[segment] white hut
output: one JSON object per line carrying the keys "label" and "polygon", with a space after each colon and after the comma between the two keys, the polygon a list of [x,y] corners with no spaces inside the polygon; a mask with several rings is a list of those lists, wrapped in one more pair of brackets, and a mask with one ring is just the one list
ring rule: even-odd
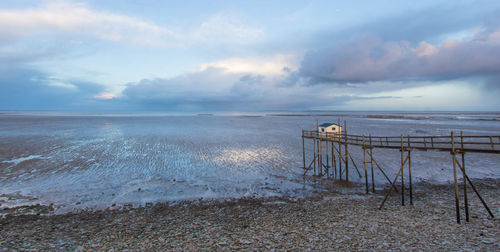
{"label": "white hut", "polygon": [[324,123],[320,125],[318,125],[318,130],[319,134],[326,137],[328,132],[328,136],[341,136],[342,127],[337,124],[333,123]]}

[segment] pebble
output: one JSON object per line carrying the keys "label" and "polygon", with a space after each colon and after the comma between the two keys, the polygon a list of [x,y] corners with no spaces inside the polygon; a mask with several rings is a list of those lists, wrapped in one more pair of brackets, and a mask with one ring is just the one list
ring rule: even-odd
{"label": "pebble", "polygon": [[[284,197],[260,198],[245,198],[222,201],[196,201],[179,204],[157,203],[135,208],[128,206],[117,209],[101,211],[85,211],[60,215],[49,215],[45,206],[1,210],[9,215],[0,219],[0,250],[11,251],[53,250],[78,251],[96,250],[114,251],[146,250],[173,251],[226,250],[334,251],[383,250],[452,251],[459,250],[500,251],[500,235],[499,220],[480,215],[468,223],[457,224],[455,220],[454,203],[450,196],[454,189],[448,185],[415,186],[421,189],[414,194],[415,206],[401,206],[397,193],[390,196],[382,210],[378,210],[381,197],[362,197],[350,198],[334,192],[323,192],[311,198],[291,199]],[[500,213],[500,188],[496,181],[487,180],[487,187],[478,182],[476,186],[494,213]],[[470,201],[471,211],[483,211],[481,202],[471,194]]]}

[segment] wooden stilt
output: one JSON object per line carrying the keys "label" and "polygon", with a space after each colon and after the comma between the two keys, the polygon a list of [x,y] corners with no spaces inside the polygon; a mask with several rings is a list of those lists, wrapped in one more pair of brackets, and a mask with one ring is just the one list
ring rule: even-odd
{"label": "wooden stilt", "polygon": [[331,160],[332,172],[332,176],[335,180],[335,171],[336,169],[334,159],[335,159],[334,154],[335,156],[334,151],[334,145],[333,141],[329,143],[331,143]]}
{"label": "wooden stilt", "polygon": [[375,193],[374,173],[373,164],[373,156],[372,151],[373,153],[372,137],[370,133],[369,137],[370,147],[370,153],[369,151],[370,158],[371,174],[372,192],[373,193]]}
{"label": "wooden stilt", "polygon": [[337,179],[337,167],[336,156],[334,152],[334,148],[335,148],[334,144],[332,142],[332,150],[333,164],[334,170],[333,168],[334,175],[334,179]]}
{"label": "wooden stilt", "polygon": [[338,152],[339,156],[338,155],[339,159],[339,180],[342,180],[342,172],[343,174],[342,169],[342,144],[340,140],[339,141],[339,148]]}
{"label": "wooden stilt", "polygon": [[401,165],[402,163],[401,170],[401,194],[402,206],[406,205],[405,204],[404,199],[404,160],[404,144],[403,135],[401,135]]}
{"label": "wooden stilt", "polygon": [[[409,185],[410,203],[410,205],[413,205],[413,195],[412,182],[412,178],[411,161],[411,152],[409,148],[408,150],[408,169]],[[408,135],[408,146],[410,149],[411,145],[410,142],[411,140],[410,135]]]}
{"label": "wooden stilt", "polygon": [[316,176],[318,176],[320,172],[321,168],[320,157],[320,142],[321,141],[317,140],[317,171]]}
{"label": "wooden stilt", "polygon": [[452,150],[451,154],[452,154],[454,182],[455,194],[456,215],[457,223],[460,224],[461,222],[459,200],[459,195],[457,177],[456,161],[456,156],[454,140],[454,135],[452,130],[451,134],[451,138]]}
{"label": "wooden stilt", "polygon": [[314,166],[313,175],[316,175],[316,162],[317,164],[316,159],[317,159],[316,148],[316,139],[313,140],[313,144],[314,148],[313,146],[314,158]]}
{"label": "wooden stilt", "polygon": [[304,135],[304,131],[302,128],[302,143],[303,159],[303,168],[306,169],[305,152],[305,142]]}
{"label": "wooden stilt", "polygon": [[408,150],[408,165],[409,181],[409,185],[410,201],[410,205],[413,205],[413,193],[412,178],[411,161],[411,152],[412,151]]}
{"label": "wooden stilt", "polygon": [[318,173],[319,172],[318,176],[322,176],[323,174],[323,159],[322,161],[323,155],[323,142],[321,138],[320,137],[319,144],[319,169]]}
{"label": "wooden stilt", "polygon": [[345,151],[345,180],[348,181],[349,181],[349,169],[348,154],[349,156],[348,147],[348,143],[347,130],[347,126],[346,121],[344,121],[344,125],[345,139],[344,138],[345,147],[344,145]]}
{"label": "wooden stilt", "polygon": [[[339,149],[338,147],[339,161],[339,180],[342,180],[342,144],[341,137],[342,131],[339,135],[339,139],[338,143]],[[340,118],[338,118],[338,126],[340,126]]]}
{"label": "wooden stilt", "polygon": [[464,147],[463,131],[460,132],[461,140],[461,146],[462,152],[461,150],[462,164],[462,169],[463,182],[464,200],[465,212],[466,218],[466,222],[468,222],[470,221],[469,214],[469,207],[468,203],[467,186],[466,176],[465,161],[465,152],[463,151]]}
{"label": "wooden stilt", "polygon": [[369,192],[368,185],[368,177],[367,170],[366,153],[365,136],[363,136],[363,152],[364,164],[365,180],[366,194],[370,193]]}
{"label": "wooden stilt", "polygon": [[330,177],[329,166],[329,154],[328,141],[325,141],[325,145],[326,151],[325,149],[326,155],[326,175],[328,179]]}

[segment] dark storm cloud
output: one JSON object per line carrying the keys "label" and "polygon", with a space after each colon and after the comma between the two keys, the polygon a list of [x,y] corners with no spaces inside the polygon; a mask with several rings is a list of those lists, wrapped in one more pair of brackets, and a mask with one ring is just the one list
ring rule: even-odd
{"label": "dark storm cloud", "polygon": [[[480,1],[475,3],[445,5],[418,11],[412,11],[341,31],[329,32],[325,31],[314,39],[313,47],[309,49],[303,60],[298,74],[307,80],[308,84],[329,83],[363,82],[387,80],[447,80],[465,77],[480,76],[487,76],[500,71],[500,59],[495,56],[500,54],[500,4],[485,4]],[[445,41],[447,37],[453,37],[460,32],[469,34],[473,39],[461,41]],[[471,33],[475,29],[475,34]]]}
{"label": "dark storm cloud", "polygon": [[335,95],[335,88],[330,85],[284,85],[291,77],[287,74],[277,77],[243,73],[231,73],[222,68],[212,68],[169,79],[145,79],[139,82],[129,84],[123,93],[125,97],[119,98],[120,102],[131,104],[142,109],[151,110],[160,109],[164,110],[201,111],[251,111],[274,110],[300,110],[318,107],[341,105],[349,101],[358,100],[391,99],[398,99],[398,97],[384,96],[349,95]]}
{"label": "dark storm cloud", "polygon": [[464,42],[454,41],[446,41],[440,45],[433,45],[424,41],[417,46],[413,47],[407,41],[383,41],[379,39],[370,37],[355,40],[338,47],[322,50],[309,52],[303,60],[300,71],[302,76],[310,79],[312,83],[340,82],[362,82],[386,80],[423,79],[455,79],[461,77],[465,77],[494,74],[500,71],[500,47],[500,29],[494,32],[486,34],[477,34],[473,40]]}
{"label": "dark storm cloud", "polygon": [[262,77],[249,74],[237,74],[225,72],[225,69],[213,67],[210,67],[205,70],[186,74],[168,79],[144,79],[136,83],[130,83],[123,92],[124,96],[120,100],[128,103],[132,103],[145,109],[152,109],[159,108],[173,110],[221,110],[235,108],[239,108],[247,106],[252,96],[255,91],[253,85],[262,81]]}

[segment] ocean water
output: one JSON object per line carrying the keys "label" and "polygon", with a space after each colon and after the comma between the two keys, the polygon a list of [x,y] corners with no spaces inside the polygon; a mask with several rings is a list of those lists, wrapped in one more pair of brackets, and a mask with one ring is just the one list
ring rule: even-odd
{"label": "ocean water", "polygon": [[[346,121],[349,134],[370,134],[379,136],[420,135],[449,135],[451,131],[462,132],[466,135],[491,135],[500,136],[500,113],[435,112],[431,113],[385,112],[351,112],[311,113],[300,116],[254,115],[170,115],[157,113],[88,113],[52,112],[0,112],[0,202],[2,208],[28,204],[54,204],[57,213],[86,208],[97,209],[128,204],[139,205],[167,201],[222,198],[282,196],[301,196],[309,194],[316,190],[311,181],[303,179],[301,129],[312,130],[315,123]],[[412,153],[412,166],[414,179],[445,183],[453,179],[450,153],[428,151]],[[500,177],[500,154],[466,154],[466,159],[469,176],[477,178]],[[388,150],[374,150],[374,158],[392,178],[399,167],[400,151]],[[362,153],[359,147],[350,148],[358,167],[362,168]],[[351,181],[362,181],[351,165],[350,176]],[[306,142],[307,161],[311,160],[312,142]],[[376,183],[381,185],[387,181],[376,171]]]}

